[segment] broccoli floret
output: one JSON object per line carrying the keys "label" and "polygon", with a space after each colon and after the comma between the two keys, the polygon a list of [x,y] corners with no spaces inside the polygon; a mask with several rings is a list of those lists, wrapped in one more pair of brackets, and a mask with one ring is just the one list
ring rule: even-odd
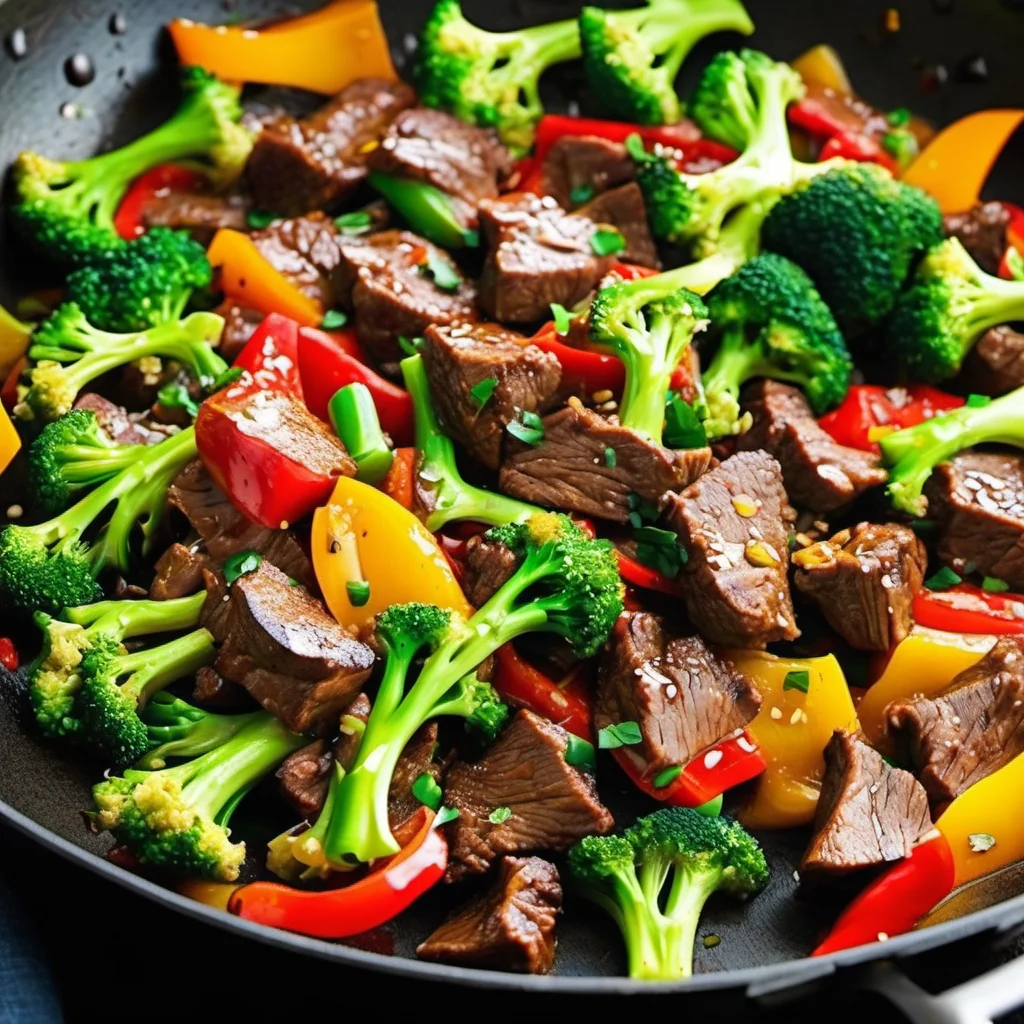
{"label": "broccoli floret", "polygon": [[911,380],[936,383],[955,376],[969,351],[984,333],[995,326],[1024,318],[1024,282],[1007,280],[988,274],[977,265],[957,238],[949,238],[930,250],[919,265],[910,287],[898,299],[888,326],[888,342]]}
{"label": "broccoli floret", "polygon": [[741,431],[738,397],[743,383],[761,376],[794,383],[802,388],[815,412],[820,415],[842,402],[850,386],[851,360],[843,338],[832,315],[806,274],[794,263],[776,254],[766,253],[754,258],[710,293],[709,306],[712,324],[722,334],[719,349],[703,378],[704,400],[707,410],[705,428],[710,438],[718,438]]}
{"label": "broccoli floret", "polygon": [[[156,445],[143,447],[131,465],[84,496],[62,514],[35,526],[9,525],[0,532],[0,600],[10,607],[29,611],[57,612],[61,607],[73,607],[97,601],[102,593],[95,579],[104,568],[111,567],[124,571],[130,567],[132,534],[137,524],[142,526],[143,552],[147,551],[165,510],[167,491],[175,476],[197,455],[194,428],[188,428]],[[106,528],[93,540],[85,541],[85,534],[101,520],[112,505]]]}
{"label": "broccoli floret", "polygon": [[224,325],[224,318],[212,313],[196,313],[183,320],[162,324],[142,332],[121,334],[102,331],[91,324],[77,305],[68,303],[61,306],[35,333],[28,354],[33,364],[27,375],[28,386],[20,396],[14,413],[20,418],[47,422],[58,418],[70,411],[80,391],[89,383],[113,369],[142,358],[156,357],[174,360],[184,365],[204,384],[210,384],[227,370],[227,365],[211,346],[220,340]]}
{"label": "broccoli floret", "polygon": [[707,323],[708,311],[700,297],[686,290],[667,287],[662,275],[618,284],[602,289],[591,306],[589,317],[589,338],[596,347],[610,351],[621,359],[625,367],[625,385],[619,408],[620,424],[660,444],[665,418],[666,397],[672,376],[697,331],[703,330]]}
{"label": "broccoli floret", "polygon": [[476,27],[464,17],[459,0],[438,0],[428,18],[419,39],[414,76],[422,104],[446,110],[468,123],[495,128],[504,143],[518,155],[523,155],[532,147],[536,123],[543,114],[539,91],[539,80],[544,71],[555,64],[578,58],[581,52],[577,21],[568,20],[506,32],[489,32]]}
{"label": "broccoli floret", "polygon": [[627,949],[630,977],[666,981],[692,975],[693,948],[700,915],[708,898],[718,890],[741,898],[759,892],[766,883],[770,872],[759,843],[731,818],[705,816],[693,809],[673,807],[660,810],[639,820],[621,836],[588,836],[571,848],[567,857],[571,878],[589,898],[606,910],[620,927]]}
{"label": "broccoli floret", "polygon": [[89,322],[101,330],[124,333],[137,332],[181,319],[194,291],[210,287],[213,276],[205,249],[186,232],[156,227],[138,239],[104,253],[97,260],[72,271],[66,282],[68,300],[78,305]]}
{"label": "broccoli floret", "polygon": [[231,843],[228,821],[244,795],[262,778],[307,741],[267,712],[260,712],[257,718],[211,751],[175,767],[152,771],[129,770],[94,787],[94,821],[98,829],[112,831],[118,842],[126,846],[142,864],[217,881],[236,881],[245,857],[244,843]]}
{"label": "broccoli floret", "polygon": [[764,224],[762,240],[765,249],[782,254],[800,265],[811,277],[847,338],[855,337],[882,323],[891,313],[899,295],[921,255],[943,238],[942,218],[937,203],[923,191],[895,180],[878,165],[852,164],[816,177],[781,200],[772,210]]}
{"label": "broccoli floret", "polygon": [[15,189],[13,215],[22,232],[49,257],[63,263],[83,264],[123,245],[113,221],[123,197],[135,179],[159,164],[178,161],[199,161],[201,168],[216,184],[228,185],[240,176],[252,146],[252,136],[241,124],[240,90],[195,67],[183,72],[184,98],[176,113],[159,128],[119,149],[81,161],[58,161],[34,152],[23,152],[16,160],[13,173]]}
{"label": "broccoli floret", "polygon": [[965,449],[982,444],[1005,444],[1024,449],[1024,386],[990,402],[981,403],[970,401],[964,406],[925,421],[913,427],[897,430],[885,436],[880,443],[883,460],[890,469],[889,495],[894,507],[919,518],[927,512],[927,501],[922,492],[933,469]]}
{"label": "broccoli floret", "polygon": [[402,360],[401,367],[405,383],[413,402],[415,422],[415,444],[418,454],[417,473],[420,489],[428,496],[425,503],[430,507],[425,526],[434,533],[450,522],[462,520],[473,521],[495,526],[526,520],[544,510],[497,493],[473,486],[464,481],[458,469],[453,443],[442,431],[432,404],[429,386],[421,355]]}
{"label": "broccoli floret", "polygon": [[583,7],[579,21],[584,69],[589,87],[597,101],[611,116],[626,122],[654,125],[676,122],[683,116],[675,87],[675,79],[688,54],[701,39],[715,32],[731,30],[748,35],[754,31],[753,23],[740,0],[648,0],[646,7],[615,12],[593,7]]}

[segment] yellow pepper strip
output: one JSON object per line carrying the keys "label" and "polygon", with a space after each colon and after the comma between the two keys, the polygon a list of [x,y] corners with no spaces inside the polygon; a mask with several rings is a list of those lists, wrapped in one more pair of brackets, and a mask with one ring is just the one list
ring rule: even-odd
{"label": "yellow pepper strip", "polygon": [[1008,141],[1024,118],[1024,110],[1005,109],[981,111],[963,118],[946,128],[933,138],[903,175],[903,180],[928,192],[937,200],[944,214],[967,211],[977,203],[992,167]]}
{"label": "yellow pepper strip", "polygon": [[314,569],[329,610],[342,625],[361,627],[395,603],[423,602],[452,610],[467,618],[474,612],[465,598],[448,561],[434,538],[417,517],[378,489],[350,478],[340,478],[328,504],[314,512],[311,542]]}
{"label": "yellow pepper strip", "polygon": [[[732,651],[726,655],[739,672],[755,683],[764,701],[759,714],[747,727],[768,763],[752,800],[740,813],[741,821],[750,828],[789,828],[809,823],[813,818],[818,800],[824,768],[823,750],[836,729],[855,731],[858,727],[857,716],[841,666],[833,656],[805,659],[784,659],[760,652]],[[791,684],[794,679],[801,681],[806,672],[807,692]],[[787,675],[792,681],[786,689]]]}
{"label": "yellow pepper strip", "polygon": [[194,879],[189,879],[179,883],[178,890],[182,895],[226,913],[231,897],[239,887],[237,884],[230,884],[210,882]]}
{"label": "yellow pepper strip", "polygon": [[317,328],[323,320],[324,312],[318,303],[304,294],[294,286],[262,256],[255,244],[246,234],[229,229],[220,229],[215,236],[208,252],[210,264],[221,269],[221,286],[226,295],[243,306],[266,314],[279,313],[305,326]]}
{"label": "yellow pepper strip", "polygon": [[8,467],[21,447],[21,439],[6,410],[0,405],[0,475]]}
{"label": "yellow pepper strip", "polygon": [[996,772],[975,784],[955,799],[937,821],[936,826],[949,843],[955,866],[955,886],[960,885],[1024,859],[1024,819],[1021,814],[1021,795],[1024,791],[1024,754],[1019,756]]}
{"label": "yellow pepper strip", "polygon": [[337,0],[317,11],[258,31],[241,27],[210,26],[183,19],[174,20],[168,27],[183,66],[199,66],[226,81],[295,87],[327,95],[336,94],[357,79],[372,77],[392,81],[397,78],[375,0]]}
{"label": "yellow pepper strip", "polygon": [[996,637],[982,634],[966,635],[945,632],[915,626],[911,634],[896,646],[881,676],[867,691],[857,708],[862,729],[869,744],[886,749],[885,708],[894,701],[915,696],[933,697],[946,688],[958,674],[976,664],[995,643]]}
{"label": "yellow pepper strip", "polygon": [[0,306],[0,382],[6,379],[18,361],[25,355],[34,325],[21,322],[5,309]]}
{"label": "yellow pepper strip", "polygon": [[853,92],[853,88],[839,54],[831,45],[821,44],[810,49],[792,62],[792,67],[796,70],[807,85],[816,85],[831,89],[838,93],[849,94]]}

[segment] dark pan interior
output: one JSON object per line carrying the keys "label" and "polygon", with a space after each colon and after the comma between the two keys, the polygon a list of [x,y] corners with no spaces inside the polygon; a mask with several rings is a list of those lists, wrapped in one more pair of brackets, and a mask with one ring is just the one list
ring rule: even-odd
{"label": "dark pan interior", "polygon": [[[19,150],[32,147],[60,156],[84,156],[105,145],[123,141],[162,119],[174,105],[174,57],[159,27],[175,15],[218,22],[229,7],[252,19],[280,12],[276,0],[185,0],[121,3],[128,31],[114,36],[107,26],[118,0],[0,0],[0,38],[23,27],[31,44],[28,57],[16,63],[6,50],[0,60],[0,165],[6,166]],[[829,41],[840,50],[860,91],[881,107],[909,106],[942,124],[974,109],[1019,103],[1019,55],[1024,38],[1024,14],[994,0],[955,0],[948,14],[949,0],[917,0],[900,4],[901,32],[882,31],[882,3],[747,0],[759,29],[753,43],[780,58],[792,58],[814,43]],[[695,979],[696,987],[753,983],[772,987],[832,969],[830,964],[783,966],[804,957],[835,912],[835,902],[820,894],[798,895],[793,870],[806,838],[800,831],[762,836],[774,869],[768,890],[747,906],[713,901],[700,932],[722,937],[712,950],[698,943],[697,972],[727,972]],[[9,675],[0,680],[0,816],[7,806],[21,816],[16,822],[52,844],[99,867],[110,840],[90,835],[79,815],[101,770],[40,742],[20,722],[19,680]],[[574,900],[561,924],[556,978],[519,981],[482,971],[472,974],[355,952],[347,947],[286,937],[224,919],[247,933],[281,944],[302,946],[316,955],[438,976],[543,986],[609,985],[592,979],[623,973],[621,944],[607,920]],[[503,28],[575,14],[580,4],[559,0],[465,0],[466,12],[488,27]],[[891,950],[918,948],[975,930],[1024,920],[1024,902],[1019,899],[960,921],[890,943]],[[452,897],[436,889],[389,929],[397,957],[411,957],[415,946],[438,922]],[[429,2],[425,0],[379,0],[397,63],[403,64]],[[1017,200],[1024,153],[1015,143],[1001,161],[991,194]],[[27,265],[14,240],[3,234],[0,291],[10,296],[23,281]],[[65,60],[77,51],[89,54],[97,65],[96,81],[83,90],[71,87],[62,73]],[[640,809],[635,795],[615,791],[615,767],[603,763],[602,793],[625,822]],[[289,822],[258,820],[272,803],[257,800],[250,821],[238,822],[253,849]],[[552,108],[564,107],[570,97],[587,103],[571,70],[546,82]],[[986,82],[958,82],[957,65],[979,55],[985,58],[989,76]],[[922,70],[936,64],[948,69],[949,83],[925,95],[920,88]],[[102,867],[152,895],[164,893],[115,868]],[[722,39],[701,48],[690,67],[733,40]],[[10,482],[0,485],[0,510],[17,498]],[[80,117],[61,116],[67,103],[80,105]],[[842,958],[851,962],[874,954],[866,951]],[[317,7],[316,0],[292,7]],[[629,990],[629,982],[610,983]]]}

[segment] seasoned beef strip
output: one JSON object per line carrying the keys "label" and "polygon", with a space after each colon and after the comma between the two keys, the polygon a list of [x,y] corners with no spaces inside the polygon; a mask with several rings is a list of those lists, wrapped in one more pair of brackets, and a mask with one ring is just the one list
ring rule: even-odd
{"label": "seasoned beef strip", "polygon": [[860,650],[886,652],[905,638],[913,627],[912,606],[914,597],[922,587],[927,558],[925,546],[908,527],[892,523],[877,525],[863,522],[850,529],[842,530],[831,538],[796,552],[792,557],[796,570],[794,581],[798,589],[814,600],[831,626],[853,647]]}
{"label": "seasoned beef strip", "polygon": [[889,765],[881,755],[859,736],[837,729],[824,750],[826,767],[814,822],[812,838],[800,865],[801,873],[840,874],[852,870],[873,867],[904,858],[933,828],[927,796],[923,787],[909,772]]}
{"label": "seasoned beef strip", "polygon": [[[565,762],[565,752],[570,736],[563,728],[527,710],[519,710],[503,734],[475,764],[457,762],[448,773],[445,788],[446,803],[458,809],[461,815],[450,826],[451,861],[448,876],[453,880],[485,872],[498,856],[544,850],[563,851],[585,835],[608,833],[615,825],[610,812],[600,803],[592,777]],[[500,824],[490,821],[491,814],[500,807],[508,807],[512,814]]]}
{"label": "seasoned beef strip", "polygon": [[[421,350],[435,409],[446,433],[461,445],[485,467],[495,470],[500,466],[502,445],[506,425],[514,419],[519,411],[542,412],[551,407],[561,379],[561,367],[557,357],[529,344],[525,337],[493,324],[467,324],[455,326],[432,326],[426,329]],[[482,402],[472,394],[472,389],[493,382],[493,388]]]}
{"label": "seasoned beef strip", "polygon": [[621,262],[656,269],[660,267],[657,249],[650,231],[643,194],[635,181],[609,191],[604,192],[579,209],[576,214],[589,218],[596,223],[611,225],[620,231],[626,241],[626,248],[617,256]]}
{"label": "seasoned beef strip", "polygon": [[1024,334],[1005,325],[988,330],[970,350],[963,364],[961,375],[963,382],[972,392],[996,397],[1007,393],[1024,384]]}
{"label": "seasoned beef strip", "polygon": [[563,136],[554,142],[545,156],[542,169],[542,194],[551,196],[567,211],[584,205],[596,196],[636,180],[636,168],[624,145],[596,136]]}
{"label": "seasoned beef strip", "polygon": [[687,764],[706,749],[735,734],[756,716],[762,702],[758,690],[729,664],[714,655],[699,636],[683,637],[671,634],[662,618],[646,612],[626,612],[617,621],[608,646],[600,661],[594,725],[599,729],[629,721],[637,723],[642,734],[642,744],[630,746],[627,752],[639,755],[645,775],[651,778],[668,767]]}
{"label": "seasoned beef strip", "polygon": [[202,573],[203,585],[207,595],[201,611],[200,625],[211,633],[218,645],[223,644],[230,630],[232,618],[229,589],[223,574],[218,570],[204,569]]}
{"label": "seasoned beef strip", "polygon": [[297,216],[311,211],[327,209],[339,203],[366,179],[368,158],[388,126],[399,113],[415,103],[415,95],[408,85],[369,78],[354,82],[314,114],[301,120],[282,114],[266,123],[254,146],[246,168],[246,177],[257,207],[282,216]]}
{"label": "seasoned beef strip", "polygon": [[198,591],[203,585],[203,570],[216,567],[216,563],[207,553],[175,542],[162,554],[156,563],[154,570],[155,574],[149,590],[149,597],[154,600],[167,600],[185,597]]}
{"label": "seasoned beef strip", "polygon": [[231,587],[229,631],[214,666],[225,678],[243,685],[258,702],[297,732],[321,732],[332,727],[372,671],[375,658],[371,649],[351,636],[304,587],[292,585],[288,576],[264,560],[256,571],[238,578]]}
{"label": "seasoned beef strip", "polygon": [[758,650],[775,641],[795,639],[799,634],[791,599],[788,577],[788,538],[783,516],[786,500],[779,463],[766,452],[739,452],[708,472],[680,494],[667,494],[665,516],[668,525],[677,533],[689,556],[679,580],[690,621],[710,643]]}
{"label": "seasoned beef strip", "polygon": [[924,491],[929,500],[929,516],[938,520],[941,532],[938,551],[939,557],[963,576],[973,571],[1006,581],[1014,591],[1024,587],[1024,454],[968,451],[937,467]]}
{"label": "seasoned beef strip", "polygon": [[763,450],[774,456],[781,466],[788,499],[801,508],[818,513],[830,512],[847,504],[869,489],[883,484],[887,477],[878,457],[870,453],[841,445],[819,426],[802,392],[794,386],[769,380],[758,380],[747,386],[742,394],[742,405],[753,417],[752,427],[737,438],[738,449],[748,451]]}
{"label": "seasoned beef strip", "polygon": [[251,205],[249,199],[241,194],[218,195],[170,189],[160,189],[143,203],[139,212],[139,220],[144,228],[163,227],[188,231],[193,238],[204,246],[209,246],[218,230],[225,229],[248,231],[247,220]]}
{"label": "seasoned beef strip", "polygon": [[977,205],[967,212],[945,215],[944,228],[947,237],[957,237],[981,268],[991,274],[997,274],[1007,247],[1007,230],[1010,220],[1010,212],[1001,202],[988,202]]}
{"label": "seasoned beef strip", "polygon": [[593,251],[592,240],[600,226],[587,217],[566,213],[551,197],[539,197],[530,193],[514,193],[495,200],[483,201],[480,210],[480,220],[488,251],[479,287],[481,308],[491,317],[504,323],[532,323],[549,317],[552,302],[571,308],[584,300],[618,260],[616,255],[597,256]]}
{"label": "seasoned beef strip", "polygon": [[259,311],[239,306],[226,299],[215,311],[225,319],[225,324],[218,349],[223,358],[230,364],[234,362],[265,318],[265,314]]}
{"label": "seasoned beef strip", "polygon": [[514,574],[518,566],[518,561],[513,551],[503,543],[486,540],[485,535],[476,535],[467,542],[464,563],[464,575],[462,586],[466,599],[476,608],[482,607]]}
{"label": "seasoned beef strip", "polygon": [[[341,304],[354,311],[354,323],[359,339],[373,358],[382,363],[396,362],[405,356],[398,339],[420,337],[430,325],[446,325],[477,320],[474,285],[464,278],[448,255],[428,241],[410,232],[390,230],[359,239],[344,239],[341,248],[341,261],[335,280]],[[435,260],[445,265],[459,283],[454,289],[438,287],[429,271]]]}
{"label": "seasoned beef strip", "polygon": [[1024,751],[1024,635],[1001,636],[992,649],[980,662],[960,673],[940,696],[931,699],[921,698],[895,702],[886,709],[887,729],[909,753],[934,807],[950,801],[975,783],[995,772]]}
{"label": "seasoned beef strip", "polygon": [[337,306],[342,295],[337,289],[336,273],[342,260],[341,246],[342,238],[332,220],[322,213],[316,212],[302,217],[275,222],[266,228],[252,233],[252,240],[262,256],[298,290],[327,310]]}
{"label": "seasoned beef strip", "polygon": [[416,949],[420,958],[437,962],[535,974],[548,974],[553,965],[556,942],[555,927],[562,905],[562,889],[556,865],[537,857],[502,857],[493,886],[459,908]]}
{"label": "seasoned beef strip", "polygon": [[173,430],[158,424],[151,425],[144,422],[145,414],[129,414],[126,409],[95,393],[89,392],[81,396],[75,403],[74,409],[92,412],[100,429],[116,444],[127,445],[150,445],[157,444],[167,439]]}
{"label": "seasoned beef strip", "polygon": [[531,503],[620,523],[629,521],[631,494],[657,505],[667,492],[678,491],[700,477],[711,463],[710,447],[675,451],[659,445],[583,406],[579,399],[570,399],[568,406],[544,418],[544,439],[534,446],[510,437],[506,443],[507,456],[499,474],[500,491]]}

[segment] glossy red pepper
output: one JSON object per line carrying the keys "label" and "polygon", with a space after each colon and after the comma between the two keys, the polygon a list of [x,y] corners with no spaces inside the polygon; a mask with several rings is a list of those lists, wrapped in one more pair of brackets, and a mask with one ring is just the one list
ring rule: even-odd
{"label": "glossy red pepper", "polygon": [[962,406],[965,399],[926,385],[915,384],[907,388],[886,388],[874,385],[856,385],[851,387],[843,403],[819,420],[820,425],[840,444],[867,451],[878,452],[877,436],[888,429],[900,429],[914,426],[940,413]]}
{"label": "glossy red pepper", "polygon": [[822,161],[837,157],[863,162],[877,163],[894,173],[898,173],[898,163],[883,147],[879,141],[871,135],[853,130],[848,122],[837,116],[830,106],[813,96],[808,96],[800,102],[789,107],[788,116],[790,123],[806,131],[823,144],[818,157]]}
{"label": "glossy red pepper", "polygon": [[627,583],[643,589],[655,591],[677,597],[681,597],[681,591],[677,583],[657,570],[628,557],[620,551],[616,551],[621,578]]}
{"label": "glossy red pepper", "polygon": [[205,184],[206,178],[197,171],[171,164],[157,166],[135,180],[122,200],[115,217],[115,229],[124,240],[132,240],[145,233],[145,226],[142,221],[142,211],[150,201],[172,191],[198,191]]}
{"label": "glossy red pepper", "polygon": [[258,388],[281,390],[303,399],[303,391],[299,368],[299,325],[294,321],[277,313],[266,316],[236,359],[234,366],[248,372]]}
{"label": "glossy red pepper", "polygon": [[942,631],[958,633],[1003,635],[1024,633],[1024,595],[1009,593],[991,593],[969,583],[963,583],[950,589],[941,591],[920,590],[914,599],[913,614],[915,622],[922,626]]}
{"label": "glossy red pepper", "polygon": [[915,848],[908,857],[888,868],[885,873],[860,894],[841,915],[826,938],[813,952],[812,956],[820,956],[874,942],[909,931],[915,923],[950,893],[954,886],[955,864],[949,843],[944,836],[938,835]]}
{"label": "glossy red pepper", "polygon": [[435,813],[425,807],[419,810],[420,825],[411,841],[394,857],[359,881],[337,889],[317,892],[300,890],[278,883],[258,882],[238,888],[227,905],[230,912],[250,921],[318,938],[337,939],[360,934],[389,922],[442,879],[447,865],[448,850],[445,838],[434,826]]}
{"label": "glossy red pepper", "polygon": [[10,638],[4,637],[0,637],[0,666],[9,671],[13,672],[18,669],[20,662],[18,652],[14,643]]}
{"label": "glossy red pepper", "polygon": [[386,476],[376,485],[401,506],[411,511],[415,509],[415,487],[417,450],[412,447],[404,447],[395,450],[391,468]]}

